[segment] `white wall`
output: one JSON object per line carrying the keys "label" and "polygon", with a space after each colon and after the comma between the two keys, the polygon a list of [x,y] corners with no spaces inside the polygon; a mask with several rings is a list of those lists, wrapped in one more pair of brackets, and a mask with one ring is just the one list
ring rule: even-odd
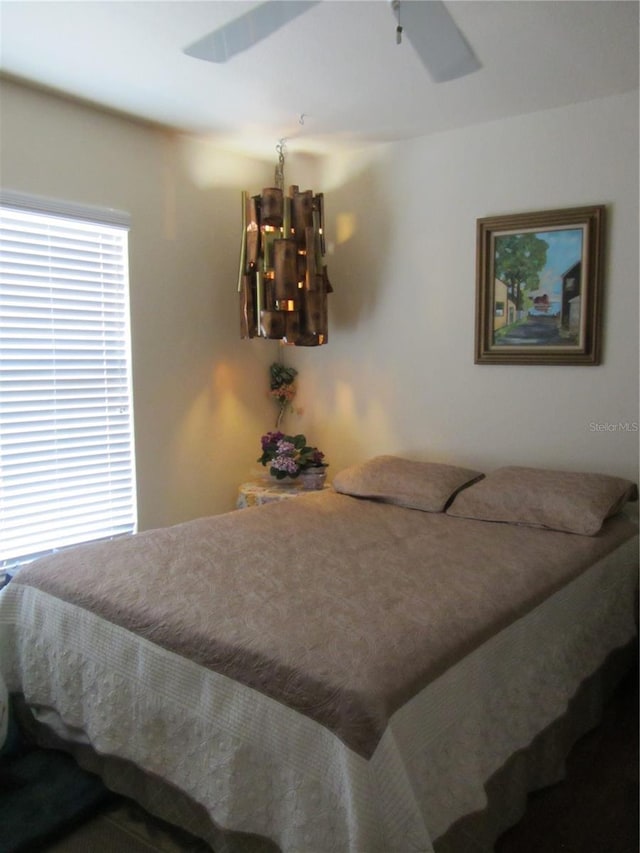
{"label": "white wall", "polygon": [[[285,429],[303,433],[328,454],[330,472],[380,452],[474,465],[486,471],[505,463],[543,465],[637,477],[638,433],[592,432],[590,423],[638,423],[638,93],[328,158],[321,168],[304,158],[288,157],[286,181],[326,193],[329,272],[336,292],[330,297],[330,343],[315,349],[283,348],[266,341],[239,341],[236,290],[240,214],[239,189],[255,191],[272,181],[274,162],[262,163],[224,153],[209,141],[174,135],[4,80],[0,89],[0,182],[7,188],[129,210],[133,218],[130,242],[134,388],[140,529],[233,508],[238,483],[256,469],[260,434],[273,426],[275,410],[267,396],[269,363],[279,356],[300,369],[298,404],[305,413],[286,417]],[[603,364],[597,367],[474,366],[475,222],[480,216],[597,203],[609,205]]]}
{"label": "white wall", "polygon": [[[333,286],[329,345],[316,350],[287,349],[287,361],[300,369],[298,401],[305,414],[287,417],[286,430],[303,432],[326,452],[333,471],[379,452],[469,464],[487,471],[506,463],[598,471],[638,478],[638,432],[594,431],[592,424],[638,423],[638,94],[613,97],[336,157],[328,161],[318,189],[325,190],[329,241],[336,246],[328,264]],[[475,226],[478,217],[602,203],[608,206],[603,359],[600,367],[474,365],[475,269]]]}
{"label": "white wall", "polygon": [[273,163],[261,163],[219,152],[210,142],[182,137],[3,80],[1,90],[0,179],[4,188],[126,210],[131,213],[130,262],[134,404],[140,529],[168,524],[233,508],[239,480],[247,477],[259,453],[259,435],[272,424],[273,406],[267,397],[268,366],[277,354],[277,344],[239,340],[237,279],[240,233],[240,189],[256,190],[273,179]]}

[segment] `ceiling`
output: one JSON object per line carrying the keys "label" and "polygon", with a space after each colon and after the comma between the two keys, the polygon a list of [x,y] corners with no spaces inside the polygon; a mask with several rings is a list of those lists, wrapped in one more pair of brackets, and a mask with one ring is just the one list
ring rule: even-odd
{"label": "ceiling", "polygon": [[320,151],[339,146],[409,138],[638,89],[638,3],[631,0],[542,0],[494,2],[456,0],[445,4],[482,64],[481,70],[455,81],[433,84],[407,39],[396,45],[395,18],[387,0],[324,0],[261,43],[219,65],[185,56],[182,49],[256,4],[242,0],[162,2],[154,0],[109,0],[105,2],[0,0],[0,68],[5,74],[131,115],[185,131],[209,134],[245,150],[271,150],[278,138],[295,139],[302,150]]}

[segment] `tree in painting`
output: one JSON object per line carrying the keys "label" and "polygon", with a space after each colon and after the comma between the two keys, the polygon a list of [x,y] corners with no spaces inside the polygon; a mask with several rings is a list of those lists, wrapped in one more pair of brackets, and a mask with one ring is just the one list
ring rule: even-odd
{"label": "tree in painting", "polygon": [[507,287],[509,299],[513,302],[519,315],[524,308],[524,290],[536,290],[540,281],[540,274],[546,263],[547,257],[548,243],[533,233],[517,233],[495,237],[494,271],[496,278],[500,279]]}

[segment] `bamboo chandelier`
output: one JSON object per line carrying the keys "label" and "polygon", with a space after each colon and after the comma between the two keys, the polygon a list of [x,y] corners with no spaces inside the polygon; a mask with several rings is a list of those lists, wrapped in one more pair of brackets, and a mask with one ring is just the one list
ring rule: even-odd
{"label": "bamboo chandelier", "polygon": [[264,188],[261,195],[251,196],[245,191],[242,195],[242,239],[238,288],[240,295],[241,338],[263,337],[299,346],[315,346],[326,344],[328,340],[327,294],[332,292],[325,261],[323,193],[315,194],[311,190],[299,191],[298,186],[291,186],[286,196],[284,192],[284,140],[280,140],[276,148],[278,160],[275,170],[275,187]]}

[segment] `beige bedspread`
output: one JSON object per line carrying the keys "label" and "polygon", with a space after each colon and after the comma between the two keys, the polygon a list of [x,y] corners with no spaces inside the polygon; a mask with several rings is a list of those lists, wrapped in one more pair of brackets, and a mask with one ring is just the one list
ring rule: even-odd
{"label": "beige bedspread", "polygon": [[79,547],[39,561],[21,571],[13,583],[31,585],[83,607],[166,648],[261,691],[333,730],[347,745],[364,757],[371,757],[392,713],[439,674],[489,637],[526,612],[638,531],[623,516],[608,520],[599,536],[589,537],[517,526],[459,519],[323,492],[289,501],[203,519],[106,543]]}

